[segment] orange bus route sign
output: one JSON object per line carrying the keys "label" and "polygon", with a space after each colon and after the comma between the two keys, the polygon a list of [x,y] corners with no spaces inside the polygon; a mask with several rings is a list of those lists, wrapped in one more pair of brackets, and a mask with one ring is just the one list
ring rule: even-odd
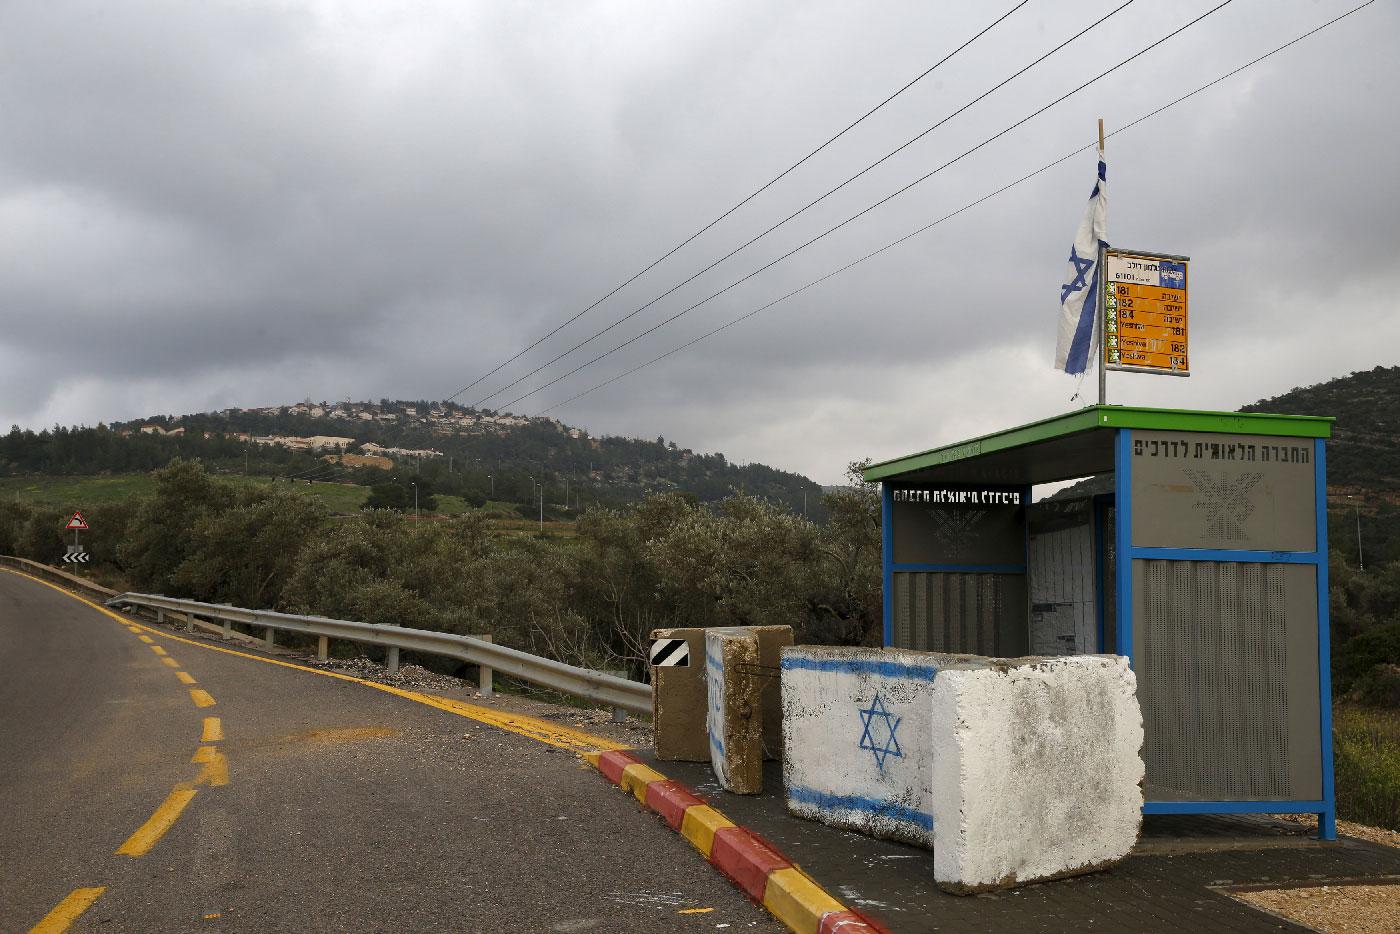
{"label": "orange bus route sign", "polygon": [[1183,376],[1190,376],[1188,330],[1188,257],[1106,248],[1104,257],[1105,285],[1103,303],[1103,363],[1106,369]]}

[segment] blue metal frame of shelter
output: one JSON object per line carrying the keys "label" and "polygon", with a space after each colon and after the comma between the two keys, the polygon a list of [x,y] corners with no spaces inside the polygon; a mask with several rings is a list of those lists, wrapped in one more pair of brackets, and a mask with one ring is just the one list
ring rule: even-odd
{"label": "blue metal frame of shelter", "polygon": [[1132,544],[1131,455],[1132,429],[1118,429],[1115,451],[1116,623],[1117,653],[1133,660],[1133,610],[1132,569],[1134,559],[1159,559],[1312,564],[1316,569],[1320,728],[1323,800],[1313,801],[1145,801],[1144,814],[1260,813],[1315,813],[1318,818],[1318,836],[1328,841],[1336,838],[1330,673],[1325,450],[1323,439],[1315,439],[1316,540],[1313,552],[1271,552],[1213,549],[1138,547]]}

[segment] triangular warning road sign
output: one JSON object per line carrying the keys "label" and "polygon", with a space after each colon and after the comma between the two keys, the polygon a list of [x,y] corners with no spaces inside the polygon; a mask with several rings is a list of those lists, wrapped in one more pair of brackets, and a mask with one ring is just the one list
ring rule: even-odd
{"label": "triangular warning road sign", "polygon": [[67,530],[86,530],[90,528],[80,512],[75,512],[64,528]]}

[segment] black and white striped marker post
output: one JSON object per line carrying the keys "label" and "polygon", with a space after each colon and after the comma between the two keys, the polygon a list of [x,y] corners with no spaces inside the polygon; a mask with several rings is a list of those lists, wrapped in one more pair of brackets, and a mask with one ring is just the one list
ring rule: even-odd
{"label": "black and white striped marker post", "polygon": [[657,667],[689,667],[689,649],[687,640],[682,638],[666,638],[653,640],[649,654],[650,664]]}

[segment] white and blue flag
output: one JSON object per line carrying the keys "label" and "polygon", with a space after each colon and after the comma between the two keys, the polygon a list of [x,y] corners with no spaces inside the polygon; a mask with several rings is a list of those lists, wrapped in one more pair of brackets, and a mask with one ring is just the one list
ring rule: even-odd
{"label": "white and blue flag", "polygon": [[1075,375],[1085,373],[1100,325],[1098,315],[1100,279],[1099,259],[1101,246],[1106,244],[1107,199],[1106,194],[1106,164],[1101,150],[1098,162],[1098,175],[1084,216],[1078,227],[1068,262],[1066,279],[1061,289],[1061,313],[1056,354],[1056,368]]}

